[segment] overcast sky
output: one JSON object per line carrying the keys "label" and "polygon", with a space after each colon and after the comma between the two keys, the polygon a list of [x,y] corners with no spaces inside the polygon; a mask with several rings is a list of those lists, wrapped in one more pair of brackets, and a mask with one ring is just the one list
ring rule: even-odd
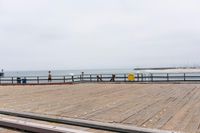
{"label": "overcast sky", "polygon": [[200,0],[0,0],[0,68],[7,70],[36,70],[59,69],[63,70],[68,69],[80,69],[119,68],[125,68],[157,66],[181,66],[200,65],[200,61],[199,57],[200,53]]}

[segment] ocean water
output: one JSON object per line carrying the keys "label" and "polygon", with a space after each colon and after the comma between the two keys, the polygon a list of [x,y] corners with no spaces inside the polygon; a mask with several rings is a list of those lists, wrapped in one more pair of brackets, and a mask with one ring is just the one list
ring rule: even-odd
{"label": "ocean water", "polygon": [[[124,75],[125,74],[131,73],[135,73],[138,82],[139,81],[168,81],[173,81],[171,80],[178,81],[185,81],[183,80],[192,81],[200,81],[200,69],[184,69],[164,70],[158,71],[152,70],[134,71],[134,69],[96,69],[92,70],[53,70],[51,71],[52,79],[52,83],[56,83],[71,82],[72,80],[72,75],[75,82],[78,81],[76,82],[81,81],[80,76],[84,71],[84,77],[85,77],[84,81],[90,81],[92,77],[92,81],[96,81],[97,79],[97,74],[102,76],[104,81],[110,81],[112,74],[116,74],[116,81],[124,81]],[[43,71],[5,71],[4,73],[4,77],[1,77],[1,83],[12,83],[12,82],[16,83],[17,81],[17,77],[21,77],[23,79],[25,76],[27,80],[27,83],[37,83],[37,80],[40,79],[39,83],[48,83],[48,71],[50,70],[45,70]],[[96,74],[94,75],[86,75],[88,74]],[[129,76],[127,75],[125,75],[125,76]]]}
{"label": "ocean water", "polygon": [[[184,69],[160,70],[148,70],[134,71],[134,69],[84,69],[86,70],[82,69],[84,70],[51,70],[52,77],[53,76],[59,76],[76,75],[80,75],[83,71],[85,75],[86,74],[120,74],[137,73],[142,73],[148,75],[151,73],[152,73],[155,75],[166,75],[167,73],[173,75],[173,74],[177,75],[181,74],[182,76],[185,72],[188,75],[200,75],[200,69]],[[20,76],[18,77],[26,76],[24,77],[31,76],[47,76],[49,70],[44,70],[42,71],[4,71],[4,77],[15,77]]]}
{"label": "ocean water", "polygon": [[[51,72],[52,76],[58,76],[75,75],[80,75],[83,71],[84,73],[85,74],[121,74],[133,72],[133,69],[95,69],[91,70],[87,69],[88,70],[52,70]],[[36,76],[47,76],[49,70],[44,70],[42,71],[4,71],[4,77],[15,77],[19,76],[19,77]]]}

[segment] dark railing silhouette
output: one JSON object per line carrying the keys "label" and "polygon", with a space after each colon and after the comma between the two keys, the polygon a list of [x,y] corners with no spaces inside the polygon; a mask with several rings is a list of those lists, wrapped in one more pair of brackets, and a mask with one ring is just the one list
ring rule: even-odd
{"label": "dark railing silhouette", "polygon": [[75,83],[103,82],[183,82],[188,81],[186,82],[195,81],[200,81],[200,73],[147,73],[149,74],[143,73],[138,73],[134,74],[135,78],[135,80],[134,81],[130,81],[128,80],[128,76],[129,74],[125,73],[127,74],[90,74],[72,75],[56,76],[52,76],[52,80],[50,81],[48,81],[48,76],[33,76],[9,77],[3,76],[5,77],[0,77],[0,84],[2,85],[11,84],[15,85],[16,84],[60,84]]}

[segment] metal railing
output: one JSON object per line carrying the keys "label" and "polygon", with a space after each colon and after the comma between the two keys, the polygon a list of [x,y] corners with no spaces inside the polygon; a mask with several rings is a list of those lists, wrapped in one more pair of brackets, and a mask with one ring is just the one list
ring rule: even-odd
{"label": "metal railing", "polygon": [[135,74],[135,79],[134,81],[130,81],[128,80],[128,76],[129,74],[125,73],[127,74],[92,74],[76,75],[70,76],[72,75],[60,76],[52,76],[52,80],[48,80],[48,76],[31,76],[11,77],[0,77],[0,83],[1,85],[8,84],[52,84],[61,84],[87,82],[183,82],[188,81],[186,82],[195,81],[200,81],[200,73],[147,73],[149,74],[143,73],[139,73]]}

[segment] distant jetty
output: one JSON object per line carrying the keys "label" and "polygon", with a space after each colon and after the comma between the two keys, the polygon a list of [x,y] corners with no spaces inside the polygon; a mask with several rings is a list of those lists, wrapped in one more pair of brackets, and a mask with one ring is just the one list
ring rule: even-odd
{"label": "distant jetty", "polygon": [[200,67],[156,67],[154,68],[134,68],[134,70],[163,70],[176,69],[199,69]]}

